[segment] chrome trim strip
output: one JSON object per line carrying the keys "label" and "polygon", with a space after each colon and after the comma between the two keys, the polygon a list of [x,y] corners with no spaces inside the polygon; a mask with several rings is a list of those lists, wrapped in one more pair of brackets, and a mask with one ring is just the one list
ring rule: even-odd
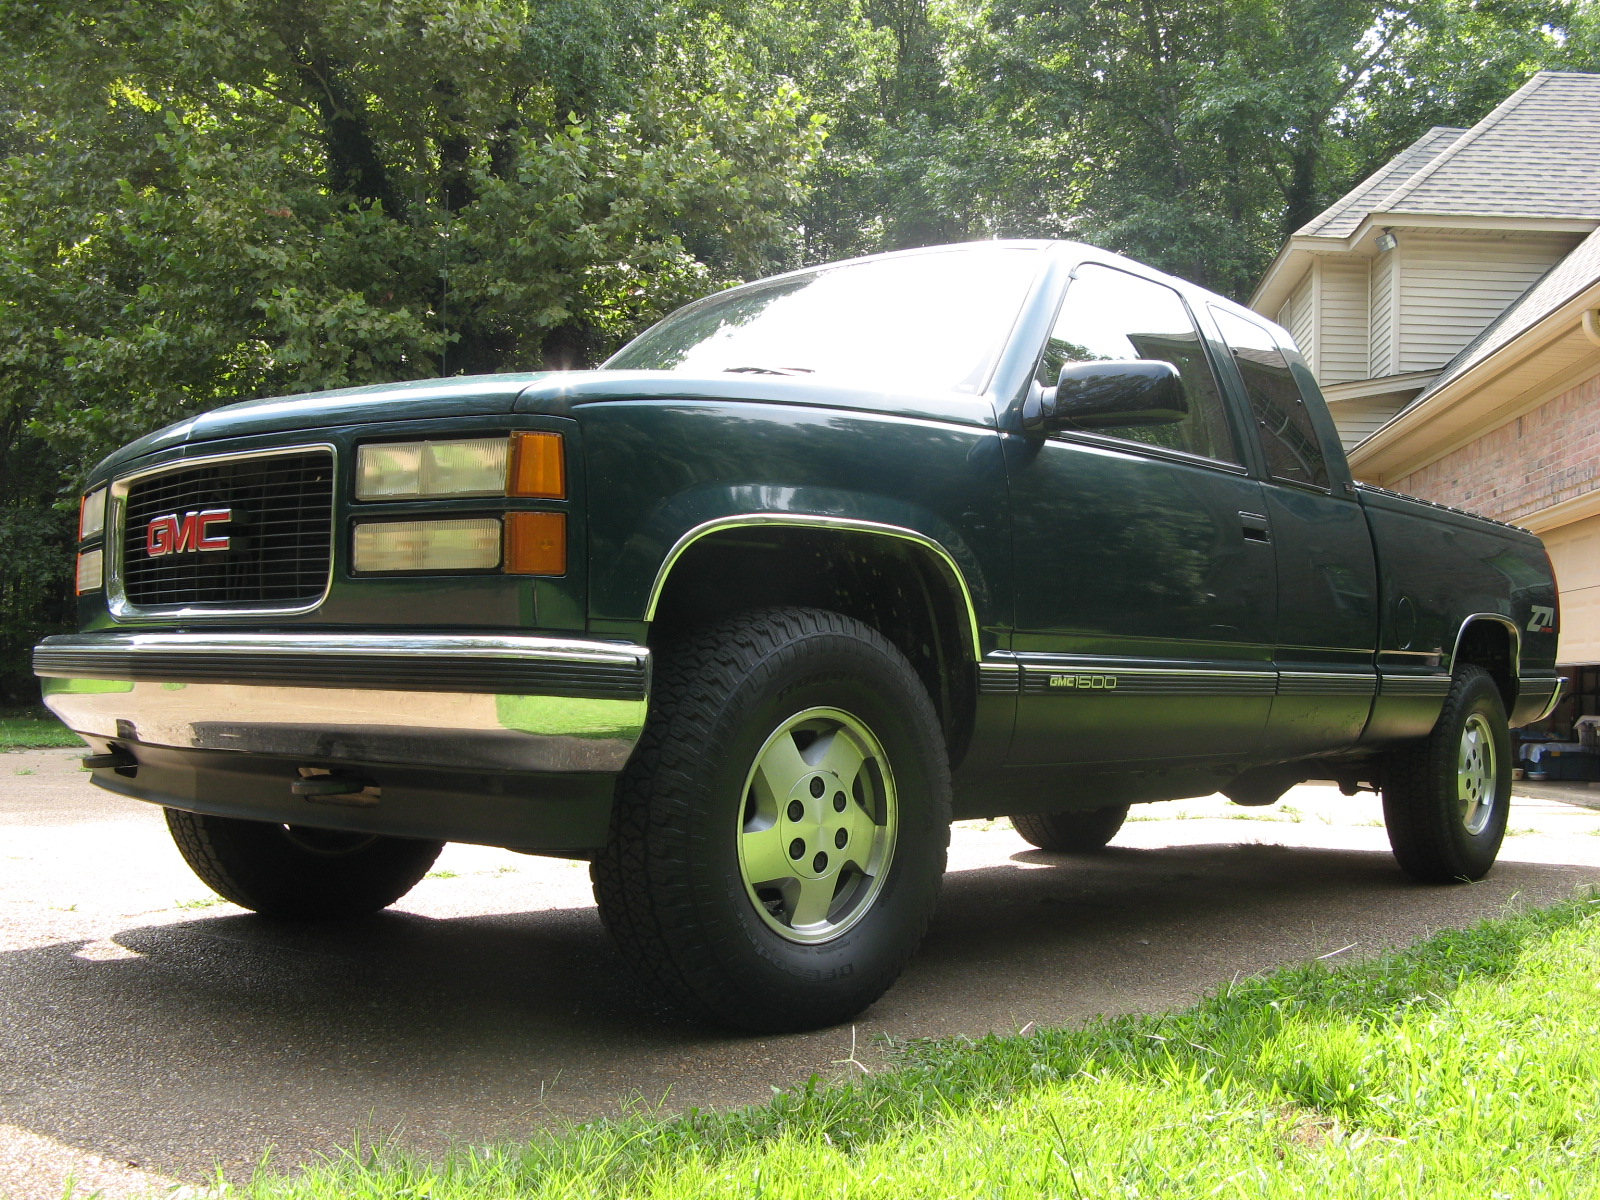
{"label": "chrome trim strip", "polygon": [[1278,695],[1352,696],[1372,697],[1378,689],[1378,674],[1374,671],[1356,672],[1337,670],[1322,671],[1280,670],[1278,674]]}
{"label": "chrome trim strip", "polygon": [[1449,694],[1453,676],[1447,674],[1412,675],[1384,672],[1380,674],[1379,695],[1383,697],[1442,698]]}
{"label": "chrome trim strip", "polygon": [[650,651],[644,646],[533,636],[395,634],[102,632],[48,637],[34,649],[34,671],[42,677],[281,687],[560,696],[643,701],[648,693]]}
{"label": "chrome trim strip", "polygon": [[[1256,669],[1130,665],[1123,660],[1108,658],[1074,658],[1048,659],[1042,655],[1018,656],[1023,668],[1022,690],[1025,695],[1069,695],[1087,692],[1097,695],[1272,695],[1276,688],[1276,672],[1270,668]],[[1055,684],[1057,680],[1075,680],[1074,684]],[[1096,682],[1077,684],[1078,677]]]}
{"label": "chrome trim strip", "polygon": [[334,761],[487,771],[614,773],[625,765],[642,730],[648,704],[641,700],[218,684],[182,684],[46,678],[45,703],[75,732],[108,742],[223,751],[321,762]]}
{"label": "chrome trim strip", "polygon": [[106,572],[105,591],[108,609],[114,619],[122,623],[165,622],[176,620],[232,620],[242,616],[268,615],[285,616],[311,612],[324,603],[331,589],[336,565],[338,520],[330,513],[328,577],[319,596],[311,603],[291,606],[223,607],[193,607],[179,606],[141,607],[129,603],[122,585],[122,572],[127,494],[132,483],[150,476],[216,463],[289,455],[322,449],[330,453],[333,476],[331,500],[336,510],[339,498],[339,454],[332,442],[316,442],[261,450],[174,459],[112,479],[108,487],[108,509],[105,520]]}
{"label": "chrome trim strip", "polygon": [[986,661],[978,664],[978,693],[986,695],[1014,695],[1019,692],[1021,685],[1021,672],[1018,664]]}
{"label": "chrome trim strip", "polygon": [[701,523],[681,535],[668,552],[659,568],[648,595],[644,616],[646,622],[654,620],[659,602],[671,570],[682,555],[697,541],[706,536],[726,529],[748,527],[786,527],[819,528],[858,532],[891,537],[911,542],[931,551],[939,558],[959,588],[966,611],[971,654],[976,661],[981,655],[980,627],[971,591],[963,572],[945,547],[934,539],[913,529],[874,521],[820,515],[773,513],[751,513],[725,516]]}
{"label": "chrome trim strip", "polygon": [[[1079,691],[1133,695],[1259,695],[1371,697],[1378,689],[1379,676],[1375,671],[1278,669],[1264,664],[1261,668],[1231,668],[1221,665],[1190,666],[1157,664],[1147,660],[1126,660],[1105,656],[1052,655],[1039,653],[1016,655],[1024,672],[1022,689],[1025,694],[1067,695]],[[1052,686],[1049,677],[1081,675],[1104,683]]]}

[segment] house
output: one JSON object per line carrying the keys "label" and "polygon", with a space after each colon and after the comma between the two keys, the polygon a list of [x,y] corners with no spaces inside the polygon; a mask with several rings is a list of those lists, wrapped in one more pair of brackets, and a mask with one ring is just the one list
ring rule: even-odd
{"label": "house", "polygon": [[1559,663],[1572,680],[1561,717],[1600,712],[1600,75],[1541,72],[1470,129],[1436,127],[1291,236],[1251,299],[1251,306],[1292,330],[1322,387],[1358,479],[1525,526],[1544,537],[1556,569],[1563,608]]}

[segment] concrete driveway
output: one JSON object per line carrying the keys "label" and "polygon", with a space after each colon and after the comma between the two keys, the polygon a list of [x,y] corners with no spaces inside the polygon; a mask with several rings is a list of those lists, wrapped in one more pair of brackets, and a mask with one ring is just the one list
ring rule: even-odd
{"label": "concrete driveway", "polygon": [[1389,857],[1375,799],[1301,787],[1277,809],[1242,810],[1217,799],[1141,809],[1105,856],[1073,859],[1033,851],[1002,821],[958,825],[941,913],[906,977],[852,1028],[751,1040],[712,1033],[657,1011],[629,979],[598,924],[582,865],[471,847],[449,846],[432,876],[387,914],[342,926],[300,927],[264,922],[212,897],[179,860],[156,809],[93,790],[70,750],[0,754],[0,1174],[0,1197],[57,1200],[68,1175],[112,1198],[204,1178],[217,1167],[239,1178],[269,1151],[280,1169],[376,1136],[434,1152],[452,1141],[513,1137],[554,1121],[615,1113],[628,1104],[727,1105],[756,1101],[815,1072],[827,1078],[882,1062],[881,1040],[984,1033],[1183,1005],[1230,977],[1316,956],[1369,953],[1502,912],[1508,904],[1553,901],[1600,877],[1600,812],[1543,799],[1521,802],[1499,868],[1480,885],[1432,888],[1407,883]]}

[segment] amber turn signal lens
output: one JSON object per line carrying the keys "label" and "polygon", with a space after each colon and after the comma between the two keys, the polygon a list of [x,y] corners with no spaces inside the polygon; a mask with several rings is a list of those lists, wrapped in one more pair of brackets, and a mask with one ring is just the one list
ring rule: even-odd
{"label": "amber turn signal lens", "polygon": [[513,446],[508,495],[518,497],[553,499],[566,499],[562,435],[554,433],[520,432],[512,435]]}
{"label": "amber turn signal lens", "polygon": [[508,574],[563,575],[566,571],[566,518],[564,513],[536,512],[508,513],[505,519],[505,540],[504,569]]}

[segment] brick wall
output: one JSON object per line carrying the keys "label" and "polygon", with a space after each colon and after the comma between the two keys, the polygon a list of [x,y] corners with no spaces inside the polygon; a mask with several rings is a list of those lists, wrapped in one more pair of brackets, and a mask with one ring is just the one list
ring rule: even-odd
{"label": "brick wall", "polygon": [[1393,489],[1511,522],[1536,511],[1600,488],[1600,375],[1578,385],[1519,418],[1497,428],[1435,462],[1392,483]]}

